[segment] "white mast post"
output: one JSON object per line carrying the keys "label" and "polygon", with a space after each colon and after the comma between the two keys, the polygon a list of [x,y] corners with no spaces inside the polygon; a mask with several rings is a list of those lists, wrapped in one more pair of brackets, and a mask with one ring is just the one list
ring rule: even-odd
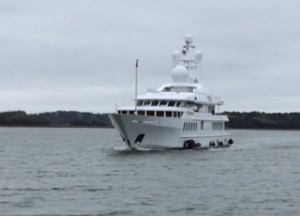
{"label": "white mast post", "polygon": [[135,113],[137,116],[137,101],[138,103],[137,98],[138,90],[137,92],[138,84],[138,59],[136,60],[136,64],[135,79]]}

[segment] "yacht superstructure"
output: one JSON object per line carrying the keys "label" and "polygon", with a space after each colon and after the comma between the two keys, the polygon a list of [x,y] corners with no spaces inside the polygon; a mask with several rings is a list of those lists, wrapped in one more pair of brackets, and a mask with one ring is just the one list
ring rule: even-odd
{"label": "yacht superstructure", "polygon": [[228,122],[228,117],[217,113],[216,111],[219,106],[223,105],[223,101],[218,97],[213,96],[198,80],[196,77],[202,57],[202,53],[194,48],[192,35],[187,35],[181,52],[175,50],[172,56],[173,64],[173,68],[171,73],[172,81],[163,85],[155,91],[147,93],[143,95],[136,96],[135,105],[127,107],[119,107],[116,113],[108,114],[113,125],[119,132],[124,142],[131,148],[148,148],[171,149],[191,149],[195,148],[228,147],[233,143],[229,132],[225,130],[225,123]]}

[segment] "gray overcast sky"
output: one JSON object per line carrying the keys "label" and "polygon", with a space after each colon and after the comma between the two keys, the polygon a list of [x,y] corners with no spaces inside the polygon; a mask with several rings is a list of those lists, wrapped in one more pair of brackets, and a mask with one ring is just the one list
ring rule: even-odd
{"label": "gray overcast sky", "polygon": [[155,89],[164,83],[170,81],[171,55],[174,50],[180,49],[185,35],[189,33],[193,35],[195,44],[203,53],[203,61],[200,79],[213,94],[221,97],[226,102],[221,110],[234,111],[246,111],[287,112],[300,111],[300,0],[253,0],[249,1],[239,0],[193,0],[177,1],[171,0],[155,1],[127,0],[92,1],[60,0],[27,1],[1,0],[0,8],[0,111],[17,110],[24,110],[30,113],[60,110],[72,110],[98,112],[110,112],[115,110],[115,105],[133,104],[134,88],[134,68],[136,57],[140,60],[139,76],[140,80],[139,93],[145,93],[148,88]]}

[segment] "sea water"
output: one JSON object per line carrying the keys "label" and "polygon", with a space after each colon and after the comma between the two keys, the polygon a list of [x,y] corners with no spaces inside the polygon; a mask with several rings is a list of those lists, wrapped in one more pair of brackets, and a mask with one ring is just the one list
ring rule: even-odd
{"label": "sea water", "polygon": [[135,216],[148,215],[221,215],[249,216],[254,215],[279,215],[300,215],[300,131],[281,131],[233,130],[232,135],[235,142],[230,148],[204,151],[194,150],[182,150],[156,151],[152,150],[134,151],[127,150],[121,140],[118,133],[112,129],[55,128],[0,128],[0,215],[6,216],[19,215],[25,216],[46,215],[73,216],[90,215],[131,215]]}

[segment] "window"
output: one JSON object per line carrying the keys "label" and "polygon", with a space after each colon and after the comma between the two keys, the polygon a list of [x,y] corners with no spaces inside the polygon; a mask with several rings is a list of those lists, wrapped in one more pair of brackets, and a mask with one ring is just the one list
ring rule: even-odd
{"label": "window", "polygon": [[168,106],[170,107],[174,107],[176,102],[177,101],[169,101]]}
{"label": "window", "polygon": [[171,91],[171,87],[164,87],[166,88],[162,91],[169,92]]}
{"label": "window", "polygon": [[149,106],[150,105],[150,101],[144,101],[144,106]]}
{"label": "window", "polygon": [[147,111],[147,115],[150,116],[154,116],[154,111]]}
{"label": "window", "polygon": [[183,126],[183,131],[197,131],[198,126],[197,122],[185,122]]}
{"label": "window", "polygon": [[168,111],[166,113],[166,117],[172,117],[172,112]]}
{"label": "window", "polygon": [[134,111],[129,111],[129,115],[134,115]]}
{"label": "window", "polygon": [[145,115],[145,111],[138,111],[138,115]]}
{"label": "window", "polygon": [[182,106],[181,105],[181,102],[179,101],[177,101],[175,106],[178,107]]}
{"label": "window", "polygon": [[164,112],[162,111],[157,111],[157,117],[164,117]]}
{"label": "window", "polygon": [[166,106],[167,105],[167,101],[161,101],[160,104],[160,106]]}
{"label": "window", "polygon": [[152,101],[151,106],[157,106],[158,105],[158,101],[154,100],[156,101]]}

